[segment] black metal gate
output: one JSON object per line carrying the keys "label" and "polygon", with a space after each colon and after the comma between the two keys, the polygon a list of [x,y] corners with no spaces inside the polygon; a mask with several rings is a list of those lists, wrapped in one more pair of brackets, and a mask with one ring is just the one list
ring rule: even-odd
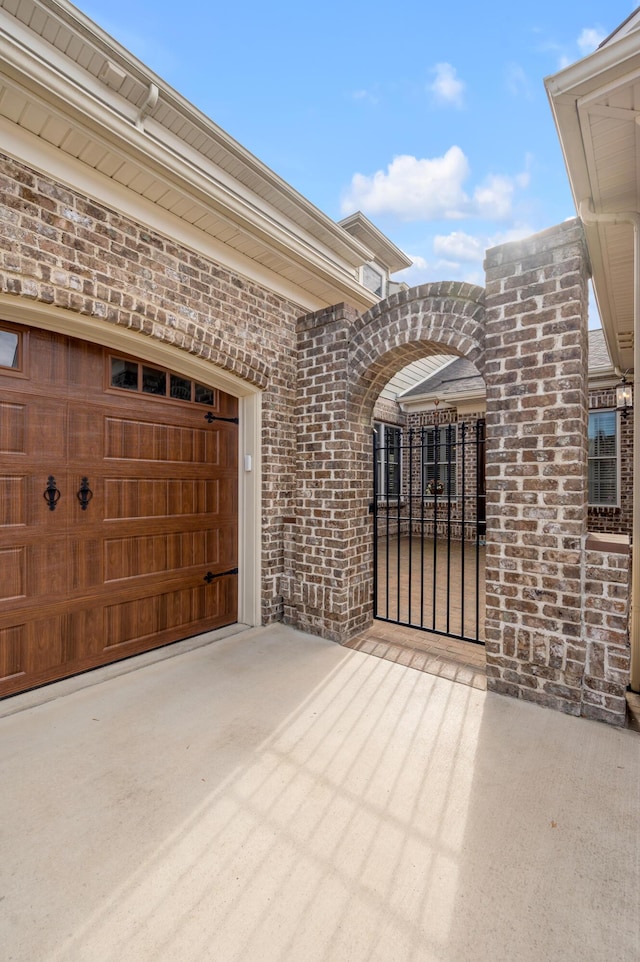
{"label": "black metal gate", "polygon": [[374,539],[374,618],[483,645],[486,512],[485,465],[485,420],[432,425],[408,430],[378,423],[374,431],[374,498],[372,507]]}

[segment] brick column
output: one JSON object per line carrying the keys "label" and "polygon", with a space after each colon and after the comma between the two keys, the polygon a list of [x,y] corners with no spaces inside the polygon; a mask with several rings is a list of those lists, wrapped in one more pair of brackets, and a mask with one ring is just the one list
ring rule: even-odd
{"label": "brick column", "polygon": [[337,641],[344,641],[368,625],[372,615],[372,548],[368,505],[372,498],[371,425],[354,422],[349,403],[348,331],[358,315],[350,308],[340,305],[299,319],[298,324],[298,368],[296,400],[297,463],[296,467],[295,516],[286,519],[287,557],[282,587],[286,620],[300,628]]}
{"label": "brick column", "polygon": [[587,517],[587,261],[581,224],[576,219],[522,241],[493,248],[486,256],[487,513],[487,583],[486,638],[488,685],[491,689],[580,715],[586,654],[582,625],[582,556]]}
{"label": "brick column", "polygon": [[581,715],[621,726],[626,723],[626,689],[629,683],[631,655],[628,624],[630,589],[630,558],[628,537],[623,535],[588,534],[586,542],[584,592],[584,636],[586,647],[586,662],[582,698]]}

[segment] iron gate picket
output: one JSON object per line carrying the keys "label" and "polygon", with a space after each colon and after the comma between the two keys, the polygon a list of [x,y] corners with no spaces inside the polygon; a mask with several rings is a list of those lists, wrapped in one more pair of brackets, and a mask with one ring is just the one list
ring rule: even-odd
{"label": "iron gate picket", "polygon": [[375,425],[373,454],[374,480],[373,521],[374,569],[374,618],[483,645],[484,599],[484,551],[486,532],[485,447],[485,420],[479,419],[468,423],[436,424],[408,430],[388,425]]}

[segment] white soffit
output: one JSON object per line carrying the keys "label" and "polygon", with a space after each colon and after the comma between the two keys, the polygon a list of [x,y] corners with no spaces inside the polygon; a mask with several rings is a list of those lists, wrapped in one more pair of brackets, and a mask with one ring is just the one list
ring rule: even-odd
{"label": "white soffit", "polygon": [[310,309],[344,300],[363,310],[377,301],[357,280],[357,267],[371,259],[371,252],[310,203],[162,81],[65,0],[0,0],[0,117],[96,173],[94,198],[109,203],[103,186],[110,181],[185,222],[244,258],[272,274],[273,289],[284,289],[290,297],[297,288],[299,304]]}
{"label": "white soffit", "polygon": [[450,363],[452,358],[448,356],[435,355],[417,360],[403,368],[390,380],[380,393],[380,397],[391,400],[395,400],[402,394],[433,375],[436,371]]}
{"label": "white soffit", "polygon": [[[586,200],[590,202],[596,214],[605,213],[636,212],[640,210],[639,157],[640,135],[640,34],[634,31],[610,42],[583,61],[545,80],[564,155],[576,207]],[[633,232],[630,224],[601,224],[584,224],[592,267],[594,289],[610,354],[615,365],[622,370],[633,368],[634,314],[633,264]]]}

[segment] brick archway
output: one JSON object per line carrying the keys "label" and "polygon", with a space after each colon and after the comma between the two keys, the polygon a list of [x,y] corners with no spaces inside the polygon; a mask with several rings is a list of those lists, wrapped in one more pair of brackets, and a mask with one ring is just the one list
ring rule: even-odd
{"label": "brick archway", "polygon": [[375,401],[384,386],[398,370],[415,360],[431,355],[444,354],[466,357],[484,374],[484,288],[460,282],[439,282],[420,286],[394,295],[376,305],[353,323],[349,342],[350,403],[353,414],[370,418]]}
{"label": "brick archway", "polygon": [[484,371],[484,290],[477,286],[453,282],[441,282],[415,288],[390,297],[362,315],[343,305],[300,318],[298,325],[298,376],[296,410],[297,434],[297,473],[296,518],[284,519],[285,561],[282,584],[286,620],[310,631],[341,642],[365,628],[372,621],[372,549],[368,506],[371,499],[371,435],[373,406],[383,386],[395,373],[415,359],[436,354],[454,354],[467,357]]}
{"label": "brick archway", "polygon": [[469,357],[485,377],[487,405],[487,551],[486,642],[488,687],[494,691],[617,724],[624,723],[624,690],[629,676],[627,555],[587,539],[587,295],[588,264],[581,225],[572,220],[533,237],[486,252],[487,289],[461,284],[432,284],[395,295],[363,315],[341,305],[298,320],[296,517],[284,519],[285,569],[281,579],[286,619],[300,627],[341,642],[368,626],[372,618],[372,556],[368,504],[371,499],[370,436],[373,406],[381,387],[396,371],[418,357],[439,352]]}

